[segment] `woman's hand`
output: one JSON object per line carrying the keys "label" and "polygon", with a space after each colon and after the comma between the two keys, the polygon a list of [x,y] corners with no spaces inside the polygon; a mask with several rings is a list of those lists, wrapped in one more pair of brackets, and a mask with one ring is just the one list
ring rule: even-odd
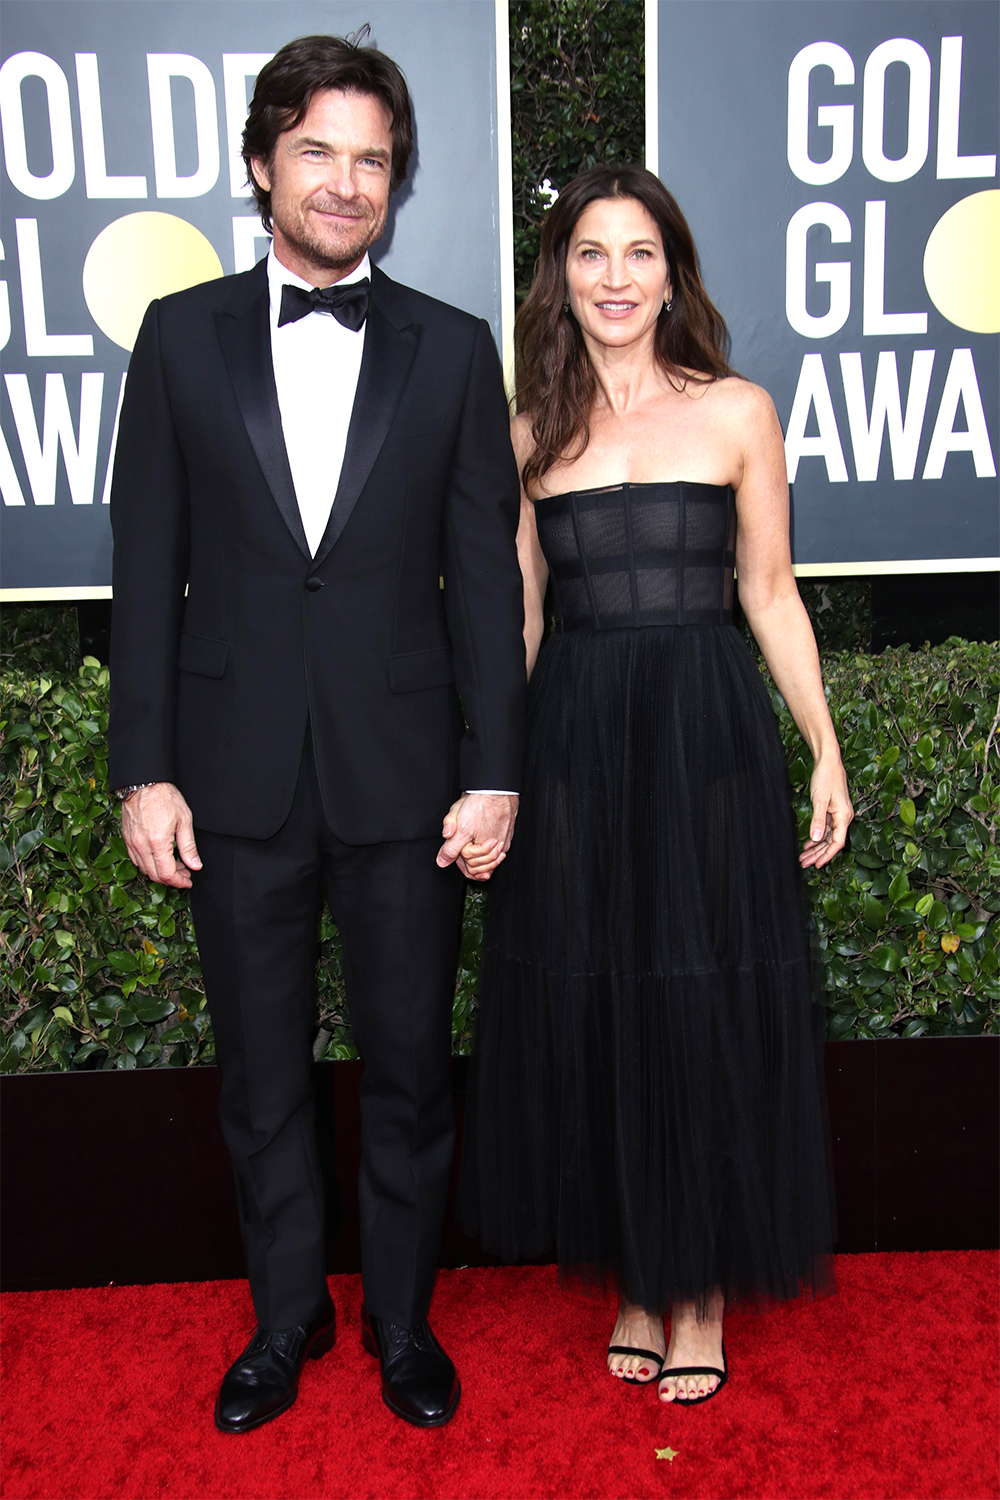
{"label": "woman's hand", "polygon": [[[504,855],[510,845],[519,803],[517,793],[467,792],[454,803],[443,820],[442,835],[444,842],[438,853],[436,863],[441,868],[456,862],[464,875],[474,879],[485,879]],[[471,850],[476,864],[476,873],[469,870],[465,850]]]}
{"label": "woman's hand", "polygon": [[502,843],[498,840],[491,840],[481,844],[469,843],[463,847],[459,863],[469,879],[481,882],[486,881],[506,856]]}
{"label": "woman's hand", "polygon": [[831,757],[821,757],[815,764],[810,785],[810,793],[813,810],[809,837],[799,858],[802,868],[820,867],[828,863],[844,846],[849,825],[854,815],[843,765],[838,753]]}

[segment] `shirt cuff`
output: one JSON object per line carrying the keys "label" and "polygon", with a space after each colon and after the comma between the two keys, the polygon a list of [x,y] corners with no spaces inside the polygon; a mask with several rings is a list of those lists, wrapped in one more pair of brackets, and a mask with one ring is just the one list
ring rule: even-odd
{"label": "shirt cuff", "polygon": [[507,790],[487,789],[466,789],[465,795],[483,795],[506,796],[519,796],[519,793]]}

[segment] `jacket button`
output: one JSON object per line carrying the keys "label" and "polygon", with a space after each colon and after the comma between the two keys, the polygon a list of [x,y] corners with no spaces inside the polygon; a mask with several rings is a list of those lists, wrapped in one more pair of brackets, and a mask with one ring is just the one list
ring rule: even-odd
{"label": "jacket button", "polygon": [[312,576],[306,579],[305,586],[308,591],[313,592],[319,591],[323,586],[322,582],[318,577]]}

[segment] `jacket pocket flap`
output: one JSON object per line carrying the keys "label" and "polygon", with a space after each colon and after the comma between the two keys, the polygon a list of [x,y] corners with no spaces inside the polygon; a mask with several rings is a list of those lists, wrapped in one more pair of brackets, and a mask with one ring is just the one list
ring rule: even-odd
{"label": "jacket pocket flap", "polygon": [[229,647],[228,642],[186,633],[181,633],[178,662],[180,670],[213,678],[220,678],[224,675]]}
{"label": "jacket pocket flap", "polygon": [[454,681],[451,649],[446,647],[423,651],[397,654],[387,658],[390,689],[396,693],[411,692],[449,685]]}

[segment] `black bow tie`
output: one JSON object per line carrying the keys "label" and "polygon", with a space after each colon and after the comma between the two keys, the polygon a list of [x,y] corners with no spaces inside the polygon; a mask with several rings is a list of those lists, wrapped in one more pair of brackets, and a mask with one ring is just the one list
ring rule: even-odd
{"label": "black bow tie", "polygon": [[361,330],[367,316],[370,297],[370,280],[365,278],[359,281],[346,284],[335,284],[329,287],[306,289],[289,284],[283,284],[278,326],[297,321],[314,311],[332,314],[342,325],[354,331]]}

